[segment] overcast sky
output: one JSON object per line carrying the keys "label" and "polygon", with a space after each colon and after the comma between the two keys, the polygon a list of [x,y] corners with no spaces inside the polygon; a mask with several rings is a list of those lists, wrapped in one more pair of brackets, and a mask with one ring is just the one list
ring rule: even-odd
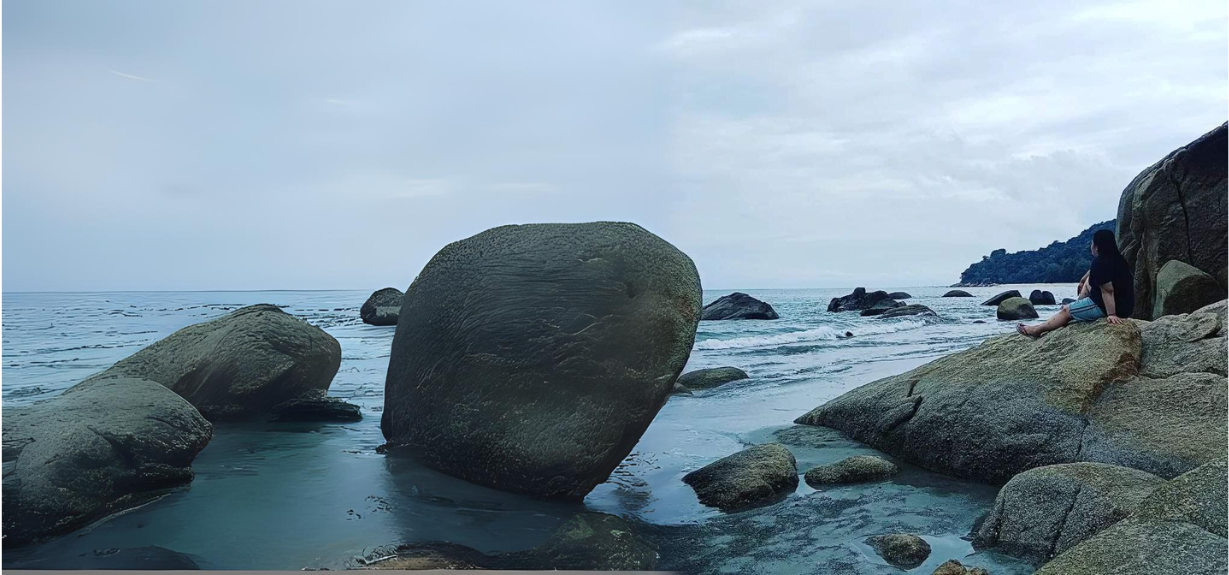
{"label": "overcast sky", "polygon": [[672,242],[695,260],[706,288],[889,287],[947,284],[993,248],[1035,249],[1115,216],[1121,190],[1139,170],[1226,120],[1229,106],[1229,19],[1225,1],[1189,2],[576,2],[361,2],[7,0],[3,12],[3,290],[307,289],[405,287],[440,246],[499,224],[631,220]]}

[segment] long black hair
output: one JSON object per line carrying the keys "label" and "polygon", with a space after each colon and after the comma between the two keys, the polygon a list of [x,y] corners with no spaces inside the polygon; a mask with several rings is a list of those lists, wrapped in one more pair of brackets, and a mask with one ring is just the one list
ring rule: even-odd
{"label": "long black hair", "polygon": [[1094,233],[1092,240],[1097,249],[1098,255],[1103,261],[1121,263],[1125,264],[1125,259],[1121,254],[1117,245],[1115,236],[1113,231],[1108,229],[1103,229]]}

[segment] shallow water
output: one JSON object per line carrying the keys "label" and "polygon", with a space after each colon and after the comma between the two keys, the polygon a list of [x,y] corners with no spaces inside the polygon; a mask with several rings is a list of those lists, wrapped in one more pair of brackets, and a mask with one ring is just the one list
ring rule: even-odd
{"label": "shallow water", "polygon": [[[362,406],[364,421],[351,424],[217,424],[214,438],[193,464],[196,480],[151,503],[40,546],[4,550],[4,567],[75,565],[109,549],[158,546],[187,555],[203,567],[223,569],[343,568],[377,547],[401,542],[447,540],[490,552],[531,548],[582,506],[539,502],[464,483],[401,459],[377,454],[384,376],[394,328],[366,326],[357,317],[368,291],[216,292],[46,294],[8,293],[3,300],[3,406],[10,407],[45,399],[180,328],[253,303],[272,303],[328,331],[342,343],[343,363],[329,393]],[[1060,299],[1075,289],[1072,285],[968,288],[975,298],[941,298],[947,287],[902,288],[943,318],[880,319],[825,312],[827,301],[851,290],[742,290],[773,304],[782,320],[701,322],[688,370],[729,365],[744,368],[752,378],[690,396],[672,396],[622,467],[585,499],[584,508],[636,518],[661,547],[661,568],[705,572],[824,573],[898,573],[860,542],[870,535],[904,530],[925,536],[935,550],[930,561],[912,572],[927,573],[947,558],[989,567],[995,574],[1031,572],[1031,567],[994,554],[974,553],[963,537],[993,500],[995,488],[955,480],[909,466],[894,481],[816,491],[804,484],[783,502],[732,515],[701,506],[681,476],[749,444],[783,440],[798,458],[799,471],[870,450],[826,430],[791,425],[792,419],[855,386],[901,372],[1013,328],[979,302],[1004,289],[1049,289]],[[705,302],[730,292],[706,291]],[[1043,318],[1059,308],[1042,307]]]}

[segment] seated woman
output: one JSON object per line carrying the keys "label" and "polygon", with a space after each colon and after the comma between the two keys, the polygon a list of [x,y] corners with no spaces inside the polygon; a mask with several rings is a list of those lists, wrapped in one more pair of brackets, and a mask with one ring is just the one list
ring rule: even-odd
{"label": "seated woman", "polygon": [[1105,317],[1109,323],[1118,323],[1133,313],[1134,300],[1133,279],[1128,265],[1118,249],[1114,233],[1109,230],[1100,230],[1094,234],[1091,247],[1093,258],[1089,271],[1080,282],[1078,289],[1079,299],[1063,308],[1044,323],[1033,326],[1017,325],[1017,332],[1035,338],[1045,333],[1065,326],[1071,322],[1090,322]]}

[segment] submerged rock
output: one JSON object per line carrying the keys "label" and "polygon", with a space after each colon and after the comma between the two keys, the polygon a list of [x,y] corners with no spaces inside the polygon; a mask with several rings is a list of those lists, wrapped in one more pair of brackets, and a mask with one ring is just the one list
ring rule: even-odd
{"label": "submerged rock", "polygon": [[632,223],[603,222],[583,224],[544,224],[498,227],[446,246],[423,269],[407,292],[391,350],[381,428],[392,452],[406,451],[422,464],[462,479],[501,490],[549,498],[579,500],[604,480],[629,453],[667,399],[692,350],[701,309],[700,279],[690,258],[665,241]]}
{"label": "submerged rock", "polygon": [[1149,473],[1129,468],[1105,464],[1081,462],[1040,467],[1016,475],[1000,491],[993,510],[976,534],[974,544],[981,548],[993,547],[998,551],[1040,563],[1071,548],[1131,514],[1151,492],[1166,481]]}
{"label": "submerged rock", "polygon": [[1040,290],[1032,290],[1028,299],[1034,305],[1056,305],[1056,301],[1052,292]]}
{"label": "submerged rock", "polygon": [[114,377],[88,380],[66,390],[62,395],[25,407],[4,409],[3,419],[3,530],[5,547],[31,543],[75,530],[107,515],[145,503],[168,488],[192,481],[191,462],[212,437],[212,426],[188,402],[156,382],[141,379]]}
{"label": "submerged rock", "polygon": [[828,312],[859,311],[869,309],[877,304],[886,300],[891,302],[887,307],[896,307],[892,304],[903,305],[892,300],[886,291],[867,292],[864,287],[857,287],[851,294],[837,298],[832,299],[827,309]]}
{"label": "submerged rock", "polygon": [[734,511],[774,501],[796,490],[798,483],[796,460],[790,451],[779,443],[769,443],[752,447],[721,459],[684,476],[683,481],[694,488],[699,498],[700,503],[727,511]]}
{"label": "submerged rock", "polygon": [[804,478],[808,485],[815,487],[834,484],[844,484],[877,481],[893,476],[899,472],[898,466],[880,457],[869,455],[856,455],[828,465],[819,466],[807,471]]}
{"label": "submerged rock", "polygon": [[639,535],[631,524],[621,518],[601,513],[582,512],[576,515],[561,525],[546,542],[530,550],[488,555],[466,546],[443,542],[416,543],[399,546],[391,556],[361,563],[363,569],[406,570],[449,569],[520,570],[646,571],[655,569],[659,554],[654,545]]}
{"label": "submerged rock", "polygon": [[375,291],[364,303],[360,309],[360,317],[364,323],[377,326],[387,326],[396,325],[399,316],[404,293],[395,288],[389,287]]}
{"label": "submerged rock", "polygon": [[973,295],[964,290],[954,289],[956,290],[951,290],[945,293],[942,297],[974,297]]}
{"label": "submerged rock", "polygon": [[734,381],[746,379],[750,376],[744,371],[735,367],[719,367],[688,372],[680,376],[677,383],[690,390],[699,389],[707,389],[719,386]]}
{"label": "submerged rock", "polygon": [[935,312],[926,306],[918,304],[910,304],[886,310],[878,316],[882,318],[902,317],[911,316],[938,316]]}
{"label": "submerged rock", "polygon": [[896,300],[909,299],[913,297],[912,295],[906,292],[892,292],[888,294],[889,298]]}
{"label": "submerged rock", "polygon": [[752,320],[756,319],[767,320],[780,319],[776,311],[768,304],[744,293],[737,292],[722,297],[703,307],[701,320]]}
{"label": "submerged rock", "polygon": [[1132,267],[1136,295],[1135,318],[1153,319],[1158,291],[1159,271],[1170,260],[1180,260],[1214,277],[1224,293],[1228,255],[1226,237],[1229,233],[1229,188],[1226,183],[1227,126],[1223,124],[1143,170],[1123,191],[1118,208],[1116,239],[1123,255]]}
{"label": "submerged rock", "polygon": [[1009,290],[998,294],[983,302],[981,305],[993,306],[997,306],[1009,298],[1021,298],[1022,294],[1017,290]]}
{"label": "submerged rock", "polygon": [[1013,297],[1005,300],[1000,303],[996,311],[996,319],[1003,320],[1035,319],[1039,317],[1031,302],[1029,300],[1019,297]]}
{"label": "submerged rock", "polygon": [[341,351],[338,341],[322,330],[271,305],[261,304],[242,308],[216,319],[186,327],[121,361],[91,379],[120,377],[145,379],[162,384],[186,399],[210,421],[248,418],[269,413],[275,405],[297,397],[323,395],[340,367]]}
{"label": "submerged rock", "polygon": [[[1168,479],[1223,456],[1226,451],[1226,376],[1212,372],[1178,373],[1163,377],[1139,375],[1158,365],[1177,365],[1168,359],[1187,352],[1197,356],[1213,350],[1179,342],[1146,346],[1136,323],[1072,324],[1036,340],[1011,334],[990,338],[975,348],[943,357],[910,371],[856,388],[797,419],[797,423],[832,427],[889,454],[936,471],[999,484],[1032,467],[1089,460],[1136,468]],[[1173,317],[1179,324],[1196,324],[1224,318],[1211,309],[1199,314]],[[1217,335],[1218,345],[1225,347],[1224,335]]]}
{"label": "submerged rock", "polygon": [[1205,306],[1226,298],[1226,290],[1209,274],[1179,260],[1171,260],[1163,265],[1157,274],[1155,287],[1156,291],[1152,313],[1152,317],[1159,318],[1165,316],[1193,312]]}
{"label": "submerged rock", "polygon": [[327,397],[305,397],[289,400],[278,405],[271,409],[276,421],[306,421],[327,422],[331,421],[340,422],[358,421],[362,419],[360,407],[337,398]]}
{"label": "submerged rock", "polygon": [[917,535],[909,534],[891,534],[887,535],[878,535],[867,538],[864,542],[873,548],[879,556],[894,566],[907,570],[920,566],[930,556],[931,548],[926,541]]}
{"label": "submerged rock", "polygon": [[932,575],[990,575],[989,572],[982,568],[967,568],[958,560],[952,559],[945,562],[933,571]]}

